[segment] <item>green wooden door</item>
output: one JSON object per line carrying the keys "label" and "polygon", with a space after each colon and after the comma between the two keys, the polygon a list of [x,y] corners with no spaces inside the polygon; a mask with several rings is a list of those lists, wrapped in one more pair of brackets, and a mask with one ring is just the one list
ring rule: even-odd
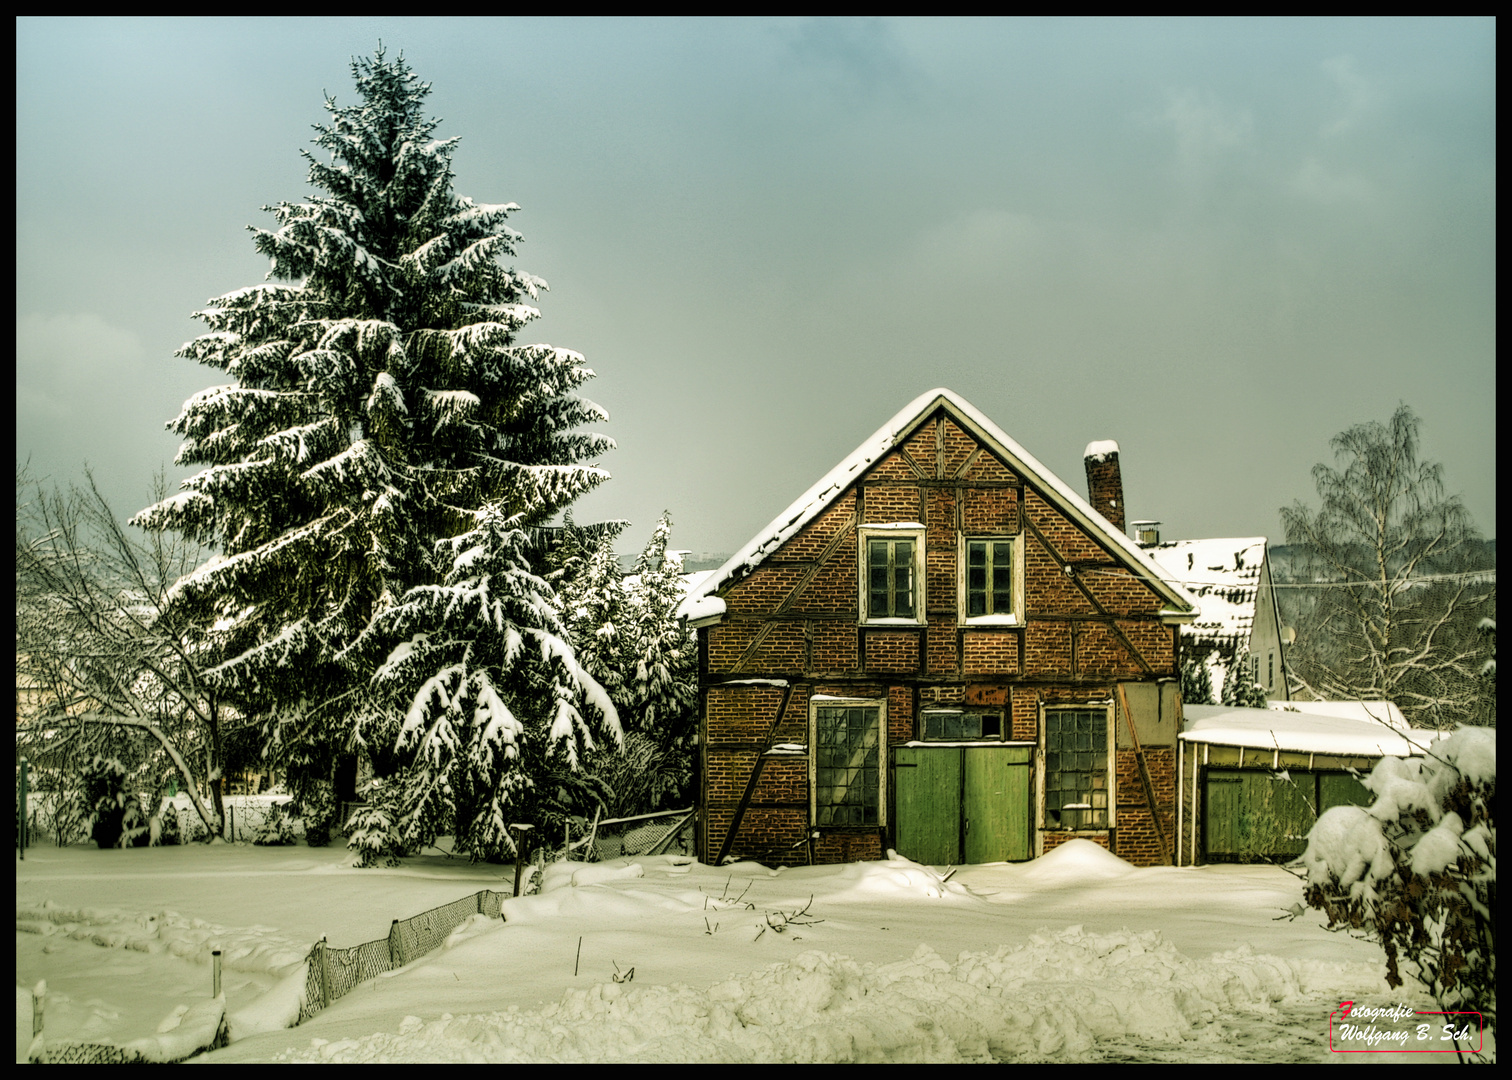
{"label": "green wooden door", "polygon": [[1281,778],[1267,770],[1209,769],[1204,787],[1204,846],[1209,857],[1247,861],[1300,855],[1306,846],[1306,835],[1312,827],[1318,791],[1314,773],[1293,771]]}
{"label": "green wooden door", "polygon": [[963,747],[964,767],[963,803],[964,863],[1026,860],[1031,857],[1029,826],[1031,747]]}
{"label": "green wooden door", "polygon": [[1353,775],[1346,773],[1334,773],[1324,772],[1318,774],[1319,814],[1326,810],[1339,805],[1370,806],[1374,800],[1374,795]]}
{"label": "green wooden door", "polygon": [[894,752],[896,844],[900,855],[926,865],[956,864],[961,860],[960,839],[962,760],[959,747],[899,747]]}

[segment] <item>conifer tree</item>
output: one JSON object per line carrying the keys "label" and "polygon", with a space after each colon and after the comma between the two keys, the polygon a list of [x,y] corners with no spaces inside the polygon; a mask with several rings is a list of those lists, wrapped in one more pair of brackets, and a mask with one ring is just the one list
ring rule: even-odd
{"label": "conifer tree", "polygon": [[1183,661],[1181,667],[1181,691],[1184,704],[1205,706],[1214,704],[1211,675],[1204,656],[1188,656]]}
{"label": "conifer tree", "polygon": [[[328,767],[332,750],[402,737],[399,760],[424,762],[434,790],[410,809],[434,829],[475,786],[496,783],[512,724],[544,723],[539,754],[572,760],[598,718],[616,735],[613,709],[572,658],[548,616],[550,588],[528,569],[534,529],[608,476],[591,462],[613,446],[608,438],[575,430],[608,414],[574,393],[593,374],[576,352],[515,341],[545,283],[502,264],[520,238],[505,222],[517,206],[477,204],[453,191],[454,139],[438,140],[422,108],[430,87],[381,49],[352,63],[359,103],[341,107],[329,96],[315,142],[329,160],[304,151],[315,196],[270,207],[279,227],[253,230],[256,249],[271,260],[269,282],[223,295],[198,314],[211,331],[185,345],[178,354],[225,372],[232,381],[197,394],[168,426],[184,438],[177,463],[206,466],[175,495],[137,515],[146,528],[179,530],[220,553],[176,585],[172,601],[201,622],[215,689],[264,722],[269,751],[291,766]],[[471,651],[461,646],[463,617],[486,623],[488,642]],[[600,704],[588,718],[560,704],[568,689]],[[533,647],[532,672],[506,687],[498,680]],[[471,734],[454,728],[469,708]],[[463,784],[458,761],[474,769]]]}
{"label": "conifer tree", "polygon": [[1250,708],[1265,708],[1269,700],[1262,686],[1255,680],[1247,647],[1240,646],[1236,649],[1234,661],[1225,676],[1220,704],[1227,706]]}

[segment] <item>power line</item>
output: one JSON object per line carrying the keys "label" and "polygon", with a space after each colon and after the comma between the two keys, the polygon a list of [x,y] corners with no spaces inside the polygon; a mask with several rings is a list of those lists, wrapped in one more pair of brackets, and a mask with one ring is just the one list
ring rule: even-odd
{"label": "power line", "polygon": [[[1452,573],[1419,575],[1398,581],[1393,579],[1387,583],[1395,590],[1418,584],[1439,581],[1459,581],[1473,579],[1484,579],[1493,584],[1497,575],[1495,569]],[[1278,589],[1370,588],[1382,585],[1380,579],[1352,582],[1271,583],[1270,588]],[[1203,587],[1237,589],[1259,589],[1259,582],[1224,582],[1209,580],[1189,580],[1160,577],[1162,582],[1187,588]],[[1125,577],[1129,576],[1126,572],[1092,568],[1078,569],[1079,573]]]}

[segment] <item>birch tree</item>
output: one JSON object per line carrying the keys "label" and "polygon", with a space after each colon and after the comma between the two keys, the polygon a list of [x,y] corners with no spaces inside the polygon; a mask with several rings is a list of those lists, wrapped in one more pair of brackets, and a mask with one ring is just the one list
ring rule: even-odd
{"label": "birch tree", "polygon": [[[28,754],[53,767],[66,784],[78,781],[95,754],[132,759],[159,758],[155,787],[168,775],[178,775],[209,835],[220,835],[223,816],[219,785],[226,713],[204,681],[192,628],[168,611],[167,596],[175,581],[201,558],[197,547],[175,537],[152,533],[140,540],[123,527],[89,476],[84,486],[58,490],[33,481],[17,468],[17,613],[18,754]],[[200,795],[208,787],[209,806]]]}
{"label": "birch tree", "polygon": [[1301,624],[1288,660],[1295,688],[1329,699],[1391,700],[1415,725],[1438,728],[1464,722],[1494,722],[1494,707],[1478,674],[1488,654],[1487,641],[1475,631],[1480,620],[1495,613],[1495,569],[1478,559],[1477,530],[1458,496],[1446,494],[1442,464],[1419,460],[1419,418],[1403,404],[1386,425],[1373,421],[1355,425],[1331,439],[1337,467],[1319,463],[1312,472],[1321,505],[1314,508],[1298,502],[1280,511],[1288,542],[1301,550],[1300,578],[1316,584],[1315,601]]}

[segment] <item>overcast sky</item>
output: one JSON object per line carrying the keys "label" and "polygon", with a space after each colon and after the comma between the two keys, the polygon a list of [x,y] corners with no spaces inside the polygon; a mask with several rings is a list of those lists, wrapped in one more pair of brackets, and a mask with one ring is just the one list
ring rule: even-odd
{"label": "overcast sky", "polygon": [[662,509],[673,513],[675,547],[732,552],[907,402],[936,385],[955,389],[1080,492],[1084,444],[1109,437],[1121,443],[1129,517],[1163,519],[1166,538],[1280,534],[1277,507],[1316,496],[1309,473],[1336,432],[1409,403],[1423,418],[1423,446],[1488,535],[1494,535],[1495,29],[1493,21],[1113,21],[19,20],[17,24],[17,452],[36,472],[66,482],[89,464],[122,514],[147,504],[152,473],[171,462],[178,441],[163,429],[186,397],[225,378],[172,355],[204,327],[189,316],[211,297],[264,280],[246,225],[272,226],[259,206],[310,194],[299,153],[323,118],[322,91],[354,104],[349,60],[383,42],[430,84],[441,137],[458,136],[458,192],[483,202],[518,202],[519,266],[552,285],[526,338],[579,350],[598,374],[585,393],[610,411],[612,480],[576,507],[578,520],[630,519],[624,549],[639,547]]}

